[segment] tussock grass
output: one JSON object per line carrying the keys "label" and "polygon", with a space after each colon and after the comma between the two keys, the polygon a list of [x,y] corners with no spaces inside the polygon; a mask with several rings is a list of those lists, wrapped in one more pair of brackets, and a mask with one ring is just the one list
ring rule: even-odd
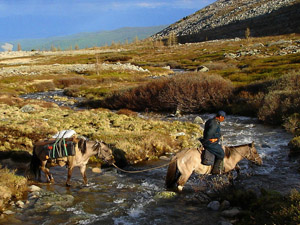
{"label": "tussock grass", "polygon": [[[0,112],[4,117],[0,125],[0,150],[11,150],[16,149],[32,151],[32,146],[34,142],[42,138],[48,137],[61,130],[69,129],[73,129],[79,134],[92,139],[100,139],[111,145],[123,152],[129,163],[134,163],[138,161],[157,157],[166,153],[176,151],[183,146],[196,146],[198,142],[196,138],[202,135],[200,127],[192,123],[168,122],[153,120],[146,120],[134,115],[117,114],[103,110],[92,110],[74,111],[66,109],[56,108],[44,108],[36,105],[36,111],[29,113],[25,113],[21,112],[19,107],[0,104]],[[186,136],[185,139],[177,139],[176,133],[185,132]],[[156,138],[148,138],[151,136]]]}
{"label": "tussock grass", "polygon": [[24,193],[27,189],[27,180],[23,177],[19,176],[15,174],[15,171],[11,171],[5,168],[3,168],[0,164],[0,212],[4,211],[7,205],[11,199],[20,199],[23,197]]}

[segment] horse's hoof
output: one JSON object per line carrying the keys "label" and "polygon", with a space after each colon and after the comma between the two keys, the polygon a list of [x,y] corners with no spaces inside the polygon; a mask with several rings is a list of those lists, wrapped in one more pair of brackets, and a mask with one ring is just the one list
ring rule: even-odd
{"label": "horse's hoof", "polygon": [[181,192],[183,190],[183,186],[179,185],[178,185],[177,189],[179,189],[177,190]]}
{"label": "horse's hoof", "polygon": [[66,187],[71,187],[71,184],[67,183],[66,182]]}

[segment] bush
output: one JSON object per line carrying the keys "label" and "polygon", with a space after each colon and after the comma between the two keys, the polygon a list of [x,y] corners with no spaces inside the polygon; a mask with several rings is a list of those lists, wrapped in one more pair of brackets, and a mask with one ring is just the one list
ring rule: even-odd
{"label": "bush", "polygon": [[265,98],[263,102],[263,106],[260,109],[258,113],[258,118],[263,121],[267,122],[271,124],[278,124],[278,125],[282,124],[287,117],[297,112],[299,112],[300,106],[300,95],[299,90],[295,90],[293,91],[273,91],[268,94]]}
{"label": "bush", "polygon": [[91,84],[93,83],[93,81],[88,79],[86,79],[82,77],[71,77],[67,78],[63,78],[55,80],[55,84],[60,87],[62,88],[69,87],[74,85]]}
{"label": "bush", "polygon": [[300,155],[300,137],[294,137],[289,143],[288,145],[290,149],[290,156]]}
{"label": "bush", "polygon": [[32,87],[31,87],[34,91],[39,92],[43,92],[53,90],[55,89],[55,86],[53,82],[51,81],[47,81],[45,82],[40,82],[32,85]]}
{"label": "bush", "polygon": [[170,78],[163,78],[129,90],[121,92],[115,92],[113,95],[101,102],[100,106],[115,109],[126,108],[137,111],[149,110],[156,111],[173,111],[177,109],[181,110],[183,112],[197,112],[214,111],[217,109],[223,108],[231,94],[232,94],[233,86],[231,82],[222,78],[221,76],[215,75],[209,75],[201,73],[183,73],[185,74],[175,76]]}
{"label": "bush", "polygon": [[295,72],[291,72],[293,73],[288,74],[277,80],[269,87],[269,92],[266,96],[263,101],[263,105],[260,109],[258,113],[258,118],[263,121],[273,124],[281,124],[291,115],[300,111],[300,92],[299,94],[300,86],[300,75]]}

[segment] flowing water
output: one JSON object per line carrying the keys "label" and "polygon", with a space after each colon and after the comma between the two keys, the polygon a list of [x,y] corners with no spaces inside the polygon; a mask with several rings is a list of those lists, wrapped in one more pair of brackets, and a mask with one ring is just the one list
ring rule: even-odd
{"label": "flowing water", "polygon": [[[123,173],[112,167],[104,168],[100,174],[94,173],[88,167],[87,172],[89,186],[83,186],[81,176],[78,168],[74,169],[72,180],[73,185],[70,189],[64,186],[67,172],[65,168],[56,167],[51,169],[56,180],[56,184],[37,184],[44,189],[63,194],[70,194],[75,197],[74,204],[67,208],[65,212],[55,215],[47,212],[33,213],[28,208],[13,216],[24,224],[125,224],[217,224],[221,219],[220,213],[207,209],[207,203],[202,203],[197,199],[204,181],[197,175],[193,175],[187,183],[183,192],[170,199],[159,198],[157,194],[165,191],[164,182],[167,167],[146,172],[134,174]],[[232,116],[228,116],[221,126],[225,145],[236,145],[248,143],[254,141],[257,149],[264,162],[262,166],[256,166],[246,160],[240,161],[241,174],[235,181],[235,185],[249,189],[259,190],[261,188],[276,190],[286,194],[293,188],[300,189],[300,175],[298,171],[298,159],[288,157],[289,150],[287,145],[292,136],[280,128],[262,125],[255,118]],[[140,170],[164,164],[169,161],[158,160],[124,168],[128,170]],[[186,115],[179,118],[169,118],[162,116],[162,119],[169,120],[193,121],[197,115]],[[205,121],[213,115],[205,114],[201,116]]]}

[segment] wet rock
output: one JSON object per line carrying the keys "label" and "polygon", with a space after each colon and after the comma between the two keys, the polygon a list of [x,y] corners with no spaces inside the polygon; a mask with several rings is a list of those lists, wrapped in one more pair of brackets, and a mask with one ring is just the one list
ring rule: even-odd
{"label": "wet rock", "polygon": [[170,160],[170,157],[164,156],[159,157],[160,160],[165,160],[166,161]]}
{"label": "wet rock", "polygon": [[202,203],[209,203],[211,201],[210,197],[205,194],[206,193],[201,192],[199,193],[194,197],[196,198]]}
{"label": "wet rock", "polygon": [[40,197],[38,198],[37,199],[33,206],[34,207],[34,211],[38,212],[42,212],[48,210],[50,207],[55,206],[66,207],[71,206],[74,200],[74,197],[70,195],[61,195],[56,193],[45,191],[41,191],[40,193]]}
{"label": "wet rock", "polygon": [[214,201],[210,202],[207,206],[207,208],[208,208],[214,211],[218,211],[220,208],[220,202],[218,201]]}
{"label": "wet rock", "polygon": [[231,225],[233,224],[227,221],[220,221],[219,220],[218,225]]}
{"label": "wet rock", "polygon": [[16,202],[16,206],[20,208],[25,208],[25,203],[19,200],[19,201]]}
{"label": "wet rock", "polygon": [[95,167],[93,169],[92,167],[92,172],[97,173],[101,173],[101,171],[102,173],[101,168]]}
{"label": "wet rock", "polygon": [[177,193],[176,192],[168,191],[161,191],[163,192],[158,192],[154,197],[154,199],[170,199],[175,197],[176,195],[177,197]]}
{"label": "wet rock", "polygon": [[240,210],[238,208],[234,207],[234,208],[227,210],[222,211],[221,214],[222,216],[227,217],[234,217],[240,213]]}
{"label": "wet rock", "polygon": [[62,207],[57,205],[53,205],[55,206],[51,206],[49,210],[48,209],[49,214],[54,215],[58,215],[62,214],[67,210]]}
{"label": "wet rock", "polygon": [[230,208],[230,202],[226,200],[225,200],[221,203],[220,208],[220,210],[226,210]]}
{"label": "wet rock", "polygon": [[39,187],[35,185],[32,185],[28,187],[30,192],[33,192],[39,191],[43,190]]}
{"label": "wet rock", "polygon": [[16,212],[14,212],[10,210],[6,210],[2,213],[6,215],[11,215],[15,213]]}

